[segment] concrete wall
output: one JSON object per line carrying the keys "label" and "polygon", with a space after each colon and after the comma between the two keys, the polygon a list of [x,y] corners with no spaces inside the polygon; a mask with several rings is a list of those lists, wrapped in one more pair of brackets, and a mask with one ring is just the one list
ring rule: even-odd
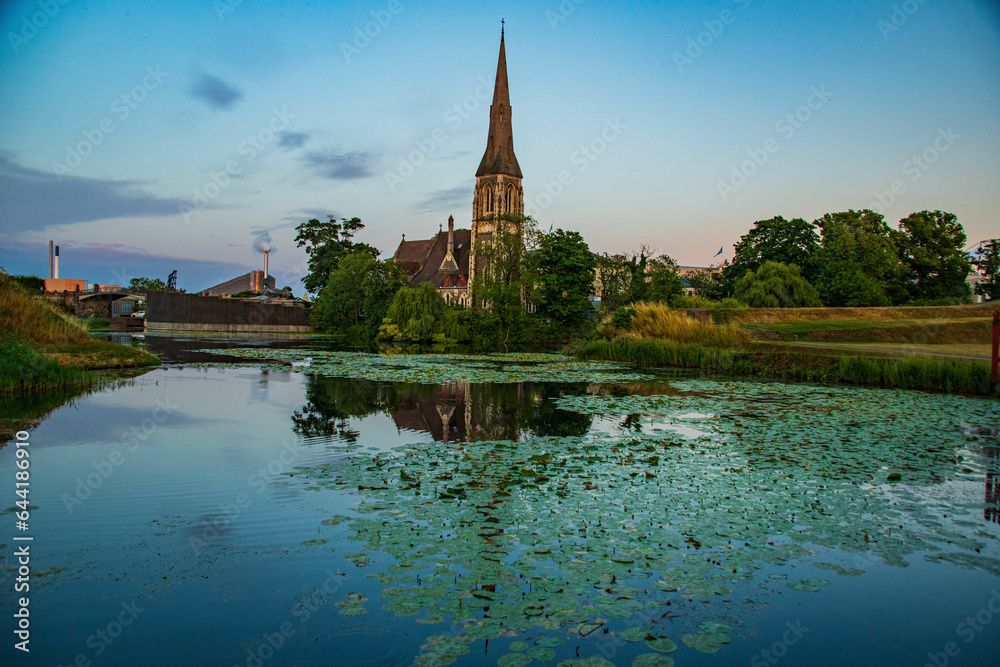
{"label": "concrete wall", "polygon": [[234,299],[173,292],[152,291],[147,294],[146,307],[146,330],[175,330],[276,333],[307,333],[311,331],[307,321],[308,311],[300,302],[287,302],[276,304],[254,299]]}

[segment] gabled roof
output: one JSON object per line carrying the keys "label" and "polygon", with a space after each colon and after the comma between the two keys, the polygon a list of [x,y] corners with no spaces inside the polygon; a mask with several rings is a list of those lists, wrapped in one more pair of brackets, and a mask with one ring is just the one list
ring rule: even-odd
{"label": "gabled roof", "polygon": [[454,234],[454,250],[453,255],[458,270],[440,270],[447,253],[447,232],[440,232],[434,237],[430,239],[411,241],[402,241],[394,254],[393,258],[402,263],[404,271],[407,275],[411,286],[416,286],[428,281],[439,288],[443,285],[446,277],[451,276],[452,284],[457,286],[460,278],[468,275],[471,240],[471,229],[455,229]]}

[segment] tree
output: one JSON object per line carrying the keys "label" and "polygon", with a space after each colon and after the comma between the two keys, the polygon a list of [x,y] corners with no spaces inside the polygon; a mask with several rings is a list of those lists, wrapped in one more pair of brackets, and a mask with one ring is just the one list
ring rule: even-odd
{"label": "tree", "polygon": [[605,312],[613,312],[630,303],[630,289],[632,272],[630,266],[629,258],[622,254],[611,255],[604,253],[595,257],[597,281],[599,285],[602,307]]}
{"label": "tree", "polygon": [[751,307],[764,308],[819,307],[822,305],[818,292],[801,274],[798,265],[768,261],[756,271],[748,271],[737,281],[735,289],[735,298]]}
{"label": "tree", "polygon": [[983,279],[975,286],[975,293],[991,300],[1000,298],[1000,281],[998,281],[998,272],[1000,272],[1000,239],[993,239],[982,244],[973,254],[972,264],[976,267],[976,271]]}
{"label": "tree", "polygon": [[355,339],[373,339],[394,295],[405,282],[401,268],[395,260],[379,261],[364,249],[348,254],[339,259],[337,266],[330,274],[327,283],[318,296],[310,314],[310,323],[316,328],[327,333]]}
{"label": "tree", "polygon": [[525,330],[525,317],[524,296],[532,291],[531,285],[525,285],[528,252],[537,241],[537,228],[532,217],[513,214],[503,214],[494,219],[495,230],[488,239],[477,240],[474,259],[477,263],[476,274],[470,286],[474,303],[487,310],[492,317],[488,325],[492,330],[495,344],[506,350],[520,339]]}
{"label": "tree", "polygon": [[924,301],[947,298],[968,298],[970,290],[966,281],[972,266],[964,250],[967,239],[965,232],[955,215],[944,211],[925,211],[913,213],[900,221],[898,232],[894,232],[895,241],[906,270],[906,278],[910,299]]}
{"label": "tree", "polygon": [[649,259],[646,268],[646,290],[645,299],[654,302],[669,302],[673,297],[683,294],[683,285],[677,271],[676,261],[668,255],[661,255],[658,257]]}
{"label": "tree", "polygon": [[336,222],[334,216],[329,216],[329,222],[321,222],[317,219],[312,219],[296,227],[297,234],[296,239],[297,247],[304,247],[308,257],[308,273],[302,280],[307,292],[313,295],[327,285],[330,275],[337,267],[341,259],[347,255],[356,252],[366,252],[376,259],[380,253],[377,249],[365,243],[357,243],[352,241],[354,234],[364,228],[364,224],[356,217],[349,219],[341,218],[341,222]]}
{"label": "tree", "polygon": [[819,238],[814,225],[801,218],[795,218],[789,221],[780,216],[776,216],[770,219],[755,222],[753,227],[735,246],[735,256],[724,272],[723,281],[731,291],[739,279],[748,271],[756,271],[768,261],[797,265],[808,279],[812,279],[815,273],[817,252],[820,248]]}
{"label": "tree", "polygon": [[[425,282],[416,287],[405,286],[396,293],[386,313],[387,319],[398,328],[397,337],[413,342],[430,342],[440,327],[440,320],[448,306],[440,291],[429,282]],[[384,332],[389,328],[383,327]]]}
{"label": "tree", "polygon": [[881,214],[865,209],[825,215],[814,223],[822,231],[822,246],[817,256],[819,267],[817,271],[816,286],[824,303],[829,306],[847,307],[866,306],[885,306],[905,301],[908,296],[903,277],[905,270],[888,227]]}
{"label": "tree", "polygon": [[595,258],[579,232],[557,229],[553,232],[539,236],[537,251],[531,256],[531,266],[535,282],[535,296],[538,314],[558,322],[570,329],[576,329],[594,310],[588,297],[594,292]]}
{"label": "tree", "polygon": [[733,289],[725,282],[725,271],[728,265],[724,263],[721,271],[708,269],[695,270],[689,273],[686,277],[689,286],[694,289],[696,295],[712,301],[719,301],[732,295]]}
{"label": "tree", "polygon": [[138,277],[130,280],[127,290],[132,291],[146,292],[151,291],[160,291],[168,289],[166,283],[158,279],[153,279],[146,277]]}

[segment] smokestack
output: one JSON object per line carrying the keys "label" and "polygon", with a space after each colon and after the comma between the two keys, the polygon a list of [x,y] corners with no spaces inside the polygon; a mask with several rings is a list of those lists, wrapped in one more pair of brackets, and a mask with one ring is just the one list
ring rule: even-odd
{"label": "smokestack", "polygon": [[269,251],[264,251],[264,283],[266,288],[268,284],[268,267]]}
{"label": "smokestack", "polygon": [[48,279],[54,279],[53,268],[54,246],[54,241],[50,239],[49,246],[49,264]]}
{"label": "smokestack", "polygon": [[53,278],[58,280],[59,274],[59,246],[55,246],[54,253],[54,261],[53,265],[54,269]]}

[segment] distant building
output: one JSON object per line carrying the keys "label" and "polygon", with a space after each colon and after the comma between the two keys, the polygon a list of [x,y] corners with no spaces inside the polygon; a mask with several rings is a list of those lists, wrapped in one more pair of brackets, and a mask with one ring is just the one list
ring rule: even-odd
{"label": "distant building", "polygon": [[263,270],[253,270],[248,273],[204,290],[199,293],[203,296],[226,296],[247,291],[262,293],[266,290],[274,290],[276,283],[274,276],[266,276]]}
{"label": "distant building", "polygon": [[55,278],[49,278],[44,280],[44,288],[45,292],[82,292],[86,290],[86,280]]}
{"label": "distant building", "polygon": [[504,41],[502,31],[490,119],[487,146],[476,174],[471,229],[454,229],[454,220],[450,216],[447,236],[441,229],[434,238],[407,242],[404,236],[393,257],[401,262],[412,287],[428,282],[438,288],[448,302],[472,306],[469,284],[475,279],[476,270],[483,270],[483,259],[474,257],[477,243],[488,242],[496,230],[496,220],[503,214],[523,215],[524,209],[522,175],[513,147],[511,115]]}

